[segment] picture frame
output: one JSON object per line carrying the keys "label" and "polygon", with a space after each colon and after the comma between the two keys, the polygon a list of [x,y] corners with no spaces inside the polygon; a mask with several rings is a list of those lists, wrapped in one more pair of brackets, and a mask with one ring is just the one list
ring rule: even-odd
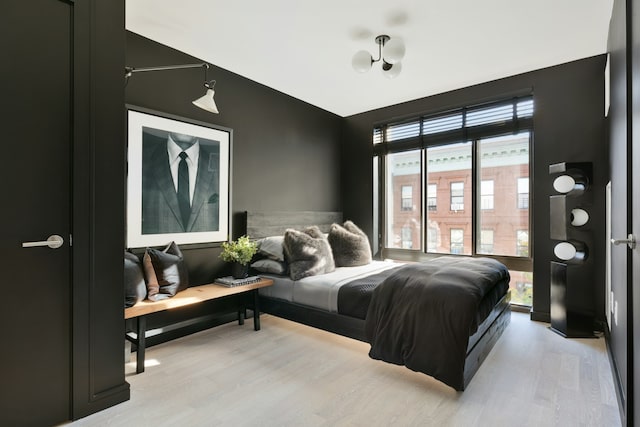
{"label": "picture frame", "polygon": [[[127,203],[126,244],[129,249],[165,245],[172,241],[178,244],[198,244],[228,241],[230,226],[230,213],[232,130],[227,128],[134,106],[127,105]],[[183,150],[186,155],[183,163],[181,158]]]}

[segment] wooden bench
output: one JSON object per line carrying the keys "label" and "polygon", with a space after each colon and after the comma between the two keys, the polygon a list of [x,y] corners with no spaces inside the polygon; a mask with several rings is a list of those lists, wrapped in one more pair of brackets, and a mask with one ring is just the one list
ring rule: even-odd
{"label": "wooden bench", "polygon": [[[180,292],[173,297],[158,301],[142,301],[124,310],[124,319],[136,319],[135,337],[126,333],[126,339],[137,345],[136,368],[136,373],[144,372],[146,321],[146,316],[153,313],[184,307],[202,302],[247,292],[253,292],[253,309],[254,331],[260,330],[258,289],[272,285],[273,281],[269,279],[262,279],[257,282],[244,285],[229,287],[216,284],[209,284],[190,287]],[[238,306],[238,321],[240,325],[244,324],[245,310],[244,306]]]}

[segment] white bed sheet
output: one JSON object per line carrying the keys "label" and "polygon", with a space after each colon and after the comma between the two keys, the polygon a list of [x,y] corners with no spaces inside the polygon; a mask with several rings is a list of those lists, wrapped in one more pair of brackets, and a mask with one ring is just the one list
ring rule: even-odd
{"label": "white bed sheet", "polygon": [[331,273],[308,277],[295,281],[285,276],[266,274],[261,274],[262,277],[267,277],[274,280],[274,286],[259,289],[260,294],[268,297],[281,299],[331,312],[338,313],[338,294],[340,287],[353,280],[375,274],[400,265],[401,263],[385,261],[374,261],[370,264],[354,267],[339,267]]}

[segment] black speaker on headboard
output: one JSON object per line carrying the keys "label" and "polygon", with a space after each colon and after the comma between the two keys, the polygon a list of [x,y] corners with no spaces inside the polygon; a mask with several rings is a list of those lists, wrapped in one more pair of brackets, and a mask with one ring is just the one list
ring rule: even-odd
{"label": "black speaker on headboard", "polygon": [[567,338],[593,337],[594,314],[583,310],[574,303],[576,295],[590,288],[585,285],[592,275],[592,263],[589,259],[589,249],[592,244],[592,236],[589,211],[592,206],[592,196],[591,183],[593,174],[592,163],[588,162],[573,163],[563,162],[549,165],[549,174],[554,176],[553,191],[550,195],[550,239],[554,241],[553,259],[550,266],[551,279],[550,288],[550,300],[551,330]]}

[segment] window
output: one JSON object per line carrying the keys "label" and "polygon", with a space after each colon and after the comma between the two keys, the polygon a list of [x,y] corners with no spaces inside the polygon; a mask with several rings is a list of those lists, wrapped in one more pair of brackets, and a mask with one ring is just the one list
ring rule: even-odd
{"label": "window", "polygon": [[453,211],[459,211],[464,210],[464,182],[452,182],[450,186],[451,190],[450,194],[451,196],[451,200],[450,209]]}
{"label": "window", "polygon": [[413,150],[404,152],[392,153],[382,156],[386,164],[385,200],[380,204],[386,208],[386,223],[384,227],[386,237],[384,246],[391,248],[407,249],[409,238],[405,238],[403,228],[408,224],[418,231],[411,235],[417,239],[411,243],[411,249],[420,249],[421,223],[422,210],[421,206],[422,178],[422,155],[420,150]]}
{"label": "window", "polygon": [[453,227],[450,231],[450,254],[462,254],[464,251],[464,229],[453,229]]}
{"label": "window", "polygon": [[413,187],[409,185],[404,185],[402,186],[401,187],[401,209],[404,211],[409,211],[413,209],[412,191]]}
{"label": "window", "polygon": [[[432,210],[428,209],[426,213],[426,220],[428,225],[427,232],[431,234],[431,230],[438,230],[437,237],[441,233],[445,236],[443,241],[433,240],[438,238],[428,234],[426,240],[432,242],[430,247],[426,248],[429,253],[451,253],[451,245],[447,244],[447,239],[450,235],[450,229],[454,228],[471,230],[472,214],[471,209],[464,210],[465,191],[469,191],[463,183],[472,181],[472,167],[473,147],[471,143],[456,143],[426,148],[426,178],[427,182],[436,183],[443,182],[445,198],[448,191],[450,209]],[[472,245],[471,236],[469,232],[462,246],[462,254],[471,255]],[[451,210],[455,207],[459,210]]]}
{"label": "window", "polygon": [[[383,258],[386,250],[397,249],[388,254],[397,259],[415,260],[417,250],[426,255],[432,253],[498,257],[511,270],[530,274],[532,270],[529,241],[530,209],[529,205],[530,163],[534,108],[533,96],[528,95],[477,105],[472,105],[377,126],[373,130],[373,156],[378,162],[374,169],[384,176],[374,175],[374,182],[381,182],[374,206],[379,206],[379,231],[383,239],[380,243]],[[517,280],[526,300],[530,295],[530,276]],[[403,248],[413,250],[411,254],[401,252]],[[449,197],[449,209],[445,206]]]}
{"label": "window", "polygon": [[427,205],[428,211],[436,211],[437,209],[437,184],[428,184],[427,189]]}
{"label": "window", "polygon": [[488,137],[478,139],[476,143],[478,171],[480,183],[480,193],[478,197],[478,227],[482,230],[494,230],[494,244],[491,252],[481,251],[481,244],[478,248],[480,252],[503,256],[527,257],[529,255],[521,255],[516,248],[514,230],[527,230],[529,223],[529,215],[528,208],[514,209],[513,204],[513,199],[520,176],[529,171],[529,150],[530,132],[525,131],[519,133],[500,136]]}
{"label": "window", "polygon": [[529,236],[528,230],[516,230],[516,252],[517,256],[525,257],[529,257],[529,241],[528,234]]}
{"label": "window", "polygon": [[494,250],[494,230],[481,230],[479,243],[478,247],[478,253],[485,254],[492,254]]}
{"label": "window", "polygon": [[517,205],[518,209],[529,209],[529,177],[523,178],[517,178]]}
{"label": "window", "polygon": [[481,183],[481,209],[485,210],[494,209],[494,180],[482,180]]}

